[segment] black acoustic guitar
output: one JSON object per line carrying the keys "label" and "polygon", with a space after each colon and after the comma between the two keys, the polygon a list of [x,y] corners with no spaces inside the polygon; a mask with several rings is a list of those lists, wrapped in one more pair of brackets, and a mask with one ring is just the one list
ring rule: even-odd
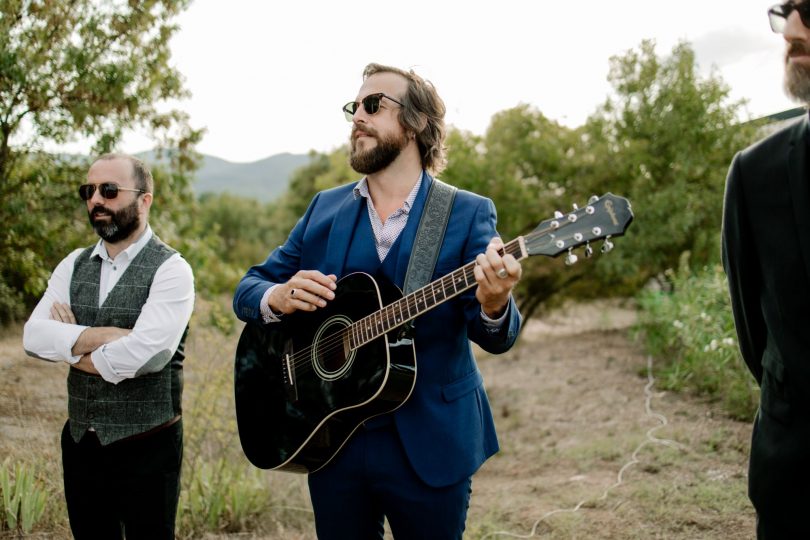
{"label": "black acoustic guitar", "polygon": [[[265,325],[247,324],[240,337],[235,357],[235,392],[237,421],[242,448],[250,461],[257,467],[303,473],[315,471],[327,464],[359,426],[369,418],[395,410],[407,400],[414,386],[417,370],[413,342],[409,334],[409,321],[476,285],[473,261],[404,297],[398,288],[361,272],[348,275],[338,281],[334,299],[325,307],[312,312],[296,312],[283,318],[282,322]],[[608,194],[600,198],[593,197],[587,206],[542,222],[535,230],[506,244],[501,252],[511,254],[518,260],[534,255],[556,256],[567,252],[567,263],[575,262],[574,248],[584,245],[586,257],[593,252],[589,242],[603,239],[602,252],[612,249],[611,237],[621,236],[634,217],[627,199]]]}

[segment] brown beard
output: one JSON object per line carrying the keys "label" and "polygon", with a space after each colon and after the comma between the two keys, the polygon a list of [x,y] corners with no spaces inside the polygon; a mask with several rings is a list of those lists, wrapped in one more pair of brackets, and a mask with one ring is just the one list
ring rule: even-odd
{"label": "brown beard", "polygon": [[806,104],[810,104],[810,66],[789,62],[790,58],[795,55],[806,55],[810,56],[810,48],[804,42],[796,41],[791,42],[786,50],[785,59],[784,90],[788,96],[798,101]]}
{"label": "brown beard", "polygon": [[398,135],[380,136],[377,131],[369,128],[359,130],[376,139],[377,144],[374,148],[362,152],[357,149],[355,135],[358,130],[355,127],[352,131],[351,144],[350,165],[356,172],[367,175],[376,173],[386,168],[398,157],[401,152],[408,144],[408,137],[404,134]]}

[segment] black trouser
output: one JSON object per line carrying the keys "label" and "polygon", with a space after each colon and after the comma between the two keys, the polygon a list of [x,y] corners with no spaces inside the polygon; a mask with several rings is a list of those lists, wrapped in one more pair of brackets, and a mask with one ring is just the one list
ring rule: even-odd
{"label": "black trouser", "polygon": [[76,540],[118,540],[125,537],[129,540],[174,539],[175,519],[179,496],[183,441],[182,419],[169,426],[156,432],[102,446],[94,432],[88,430],[78,444],[72,439],[67,422],[62,432],[61,440],[63,461],[65,494],[71,529]]}

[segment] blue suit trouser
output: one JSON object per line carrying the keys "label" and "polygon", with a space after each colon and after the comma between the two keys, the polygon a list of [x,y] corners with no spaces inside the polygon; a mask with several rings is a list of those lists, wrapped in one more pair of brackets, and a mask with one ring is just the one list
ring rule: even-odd
{"label": "blue suit trouser", "polygon": [[411,467],[393,423],[372,429],[360,427],[333,460],[322,469],[309,475],[309,488],[315,515],[317,535],[320,540],[360,540],[383,539],[384,517],[388,519],[392,534],[396,540],[462,539],[471,492],[471,476],[456,484],[440,488],[431,487],[422,481]]}

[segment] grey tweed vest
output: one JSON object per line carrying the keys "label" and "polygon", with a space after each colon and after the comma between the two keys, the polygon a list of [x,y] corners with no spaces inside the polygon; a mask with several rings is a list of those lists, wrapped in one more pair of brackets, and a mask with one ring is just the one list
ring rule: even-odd
{"label": "grey tweed vest", "polygon": [[[184,357],[184,344],[188,329],[187,327],[176,352],[163,351],[146,362],[152,372],[157,366],[164,365],[159,371],[142,374],[114,385],[97,376],[71,367],[68,377],[68,411],[71,436],[77,443],[89,427],[93,427],[102,445],[106,445],[121,439],[147,431],[166,422],[181,413],[182,377],[182,365]],[[89,247],[80,254],[75,263],[70,288],[70,304],[78,324],[95,327],[110,326],[132,329],[147,299],[156,271],[175,252],[154,235],[133,260],[99,308],[101,257],[90,257],[94,247]]]}

